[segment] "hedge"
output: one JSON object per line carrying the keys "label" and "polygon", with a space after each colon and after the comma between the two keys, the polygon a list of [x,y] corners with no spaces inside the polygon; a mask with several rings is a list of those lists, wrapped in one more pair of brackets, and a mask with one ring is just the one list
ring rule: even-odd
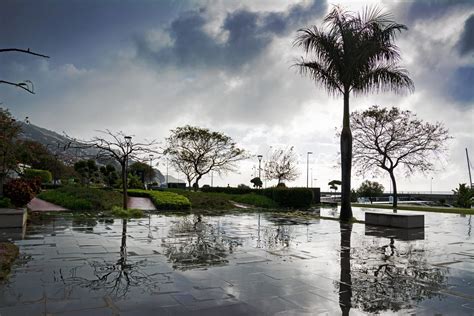
{"label": "hedge", "polygon": [[245,188],[227,187],[202,187],[201,190],[203,192],[221,193],[232,194],[246,194],[258,191],[258,190],[250,188]]}
{"label": "hedge", "polygon": [[256,193],[266,196],[270,198],[276,202],[279,206],[296,208],[307,208],[311,205],[313,198],[313,194],[312,190],[305,188],[270,188],[266,189],[256,190]]}
{"label": "hedge", "polygon": [[128,192],[129,196],[144,197],[149,197],[157,209],[162,210],[188,210],[192,207],[190,201],[186,197],[176,193],[163,191],[142,190],[138,189],[129,189]]}
{"label": "hedge", "polygon": [[52,181],[52,176],[51,172],[47,170],[33,169],[25,169],[24,172],[24,178],[29,179],[33,179],[37,178],[41,179],[41,182],[44,183],[48,183]]}

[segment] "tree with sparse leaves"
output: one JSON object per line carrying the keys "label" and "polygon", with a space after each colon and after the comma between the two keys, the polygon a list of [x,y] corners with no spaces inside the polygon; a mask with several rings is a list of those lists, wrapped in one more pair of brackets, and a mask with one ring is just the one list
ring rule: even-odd
{"label": "tree with sparse leaves", "polygon": [[123,209],[127,209],[128,194],[127,193],[127,169],[129,161],[143,161],[147,160],[149,154],[157,154],[159,153],[156,147],[158,143],[156,140],[137,142],[132,141],[132,137],[127,135],[121,131],[117,132],[111,132],[109,129],[104,131],[99,131],[102,136],[96,136],[89,140],[81,140],[71,139],[70,146],[67,148],[91,148],[95,149],[94,157],[97,159],[108,159],[116,161],[121,167],[123,198]]}
{"label": "tree with sparse leaves", "polygon": [[171,131],[171,136],[166,139],[167,143],[164,153],[177,170],[185,174],[190,187],[193,180],[194,182],[193,187],[198,188],[200,179],[206,174],[212,171],[216,172],[220,175],[227,172],[236,170],[236,163],[246,158],[245,151],[237,146],[231,137],[219,132],[210,131],[209,129],[185,125],[187,126],[177,128]]}
{"label": "tree with sparse leaves", "polygon": [[325,88],[330,94],[342,95],[344,100],[343,115],[343,128],[341,134],[341,172],[342,176],[341,209],[340,220],[349,220],[352,216],[350,200],[351,193],[352,139],[350,124],[349,98],[351,94],[357,95],[389,90],[399,92],[406,88],[413,91],[413,83],[406,70],[397,65],[400,59],[399,50],[394,43],[397,34],[408,28],[404,25],[396,23],[389,14],[383,13],[377,8],[368,8],[361,13],[354,13],[335,6],[324,19],[324,26],[320,28],[315,26],[299,30],[295,45],[302,47],[307,55],[312,54],[311,59],[303,59],[296,64],[302,74],[308,74],[316,82]]}
{"label": "tree with sparse leaves", "polygon": [[401,166],[405,170],[405,175],[409,176],[416,172],[426,172],[434,170],[436,158],[442,157],[446,150],[445,144],[449,137],[447,129],[439,121],[433,124],[424,122],[409,110],[401,110],[395,107],[389,108],[384,108],[373,106],[367,110],[353,112],[351,118],[354,134],[354,161],[360,175],[369,172],[376,174],[381,170],[385,170],[391,176],[393,195],[393,206],[397,207],[397,187],[395,175],[396,168]]}
{"label": "tree with sparse leaves", "polygon": [[271,152],[268,160],[264,166],[264,175],[267,180],[277,180],[279,185],[287,181],[293,181],[297,178],[299,174],[298,168],[298,157],[294,151],[294,147],[290,147],[285,149],[277,149]]}

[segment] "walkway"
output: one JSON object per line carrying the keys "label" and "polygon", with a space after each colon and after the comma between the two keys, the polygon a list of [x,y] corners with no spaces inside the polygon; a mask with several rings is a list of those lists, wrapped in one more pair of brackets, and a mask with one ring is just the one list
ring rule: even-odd
{"label": "walkway", "polygon": [[128,200],[127,207],[130,209],[137,209],[147,211],[154,211],[158,210],[156,208],[150,199],[145,197],[129,197]]}
{"label": "walkway", "polygon": [[58,205],[51,203],[35,197],[27,205],[28,211],[39,212],[60,211],[67,211],[67,209]]}

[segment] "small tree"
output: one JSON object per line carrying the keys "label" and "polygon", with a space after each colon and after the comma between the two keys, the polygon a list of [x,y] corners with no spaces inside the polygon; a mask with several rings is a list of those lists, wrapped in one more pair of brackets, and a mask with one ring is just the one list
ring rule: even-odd
{"label": "small tree", "polygon": [[291,181],[295,180],[299,176],[299,172],[297,168],[298,163],[298,159],[293,147],[274,150],[270,155],[268,160],[264,166],[264,172],[266,180],[278,180],[278,185],[286,181]]}
{"label": "small tree", "polygon": [[373,198],[383,195],[384,189],[383,185],[379,184],[379,183],[374,181],[374,182],[367,180],[365,180],[360,186],[357,190],[357,195],[361,197],[368,197],[371,203],[373,202]]}
{"label": "small tree", "polygon": [[337,192],[338,188],[338,186],[342,185],[342,182],[339,180],[330,180],[332,181],[328,182],[329,187],[336,192]]}
{"label": "small tree", "polygon": [[74,166],[75,171],[78,173],[81,179],[81,184],[84,185],[89,185],[92,179],[98,175],[97,173],[99,169],[94,160],[90,159],[88,160],[82,160],[75,163]]}
{"label": "small tree", "polygon": [[21,131],[21,127],[11,115],[7,109],[0,108],[0,197],[4,196],[3,195],[3,187],[7,177],[9,173],[17,167],[17,161],[16,157],[17,149],[17,144],[16,139]]}
{"label": "small tree", "polygon": [[117,132],[111,132],[109,129],[104,131],[98,131],[103,135],[97,136],[89,140],[85,140],[79,141],[75,140],[71,140],[72,145],[68,148],[95,148],[97,151],[96,158],[110,159],[116,161],[121,167],[123,198],[123,209],[127,209],[128,194],[127,193],[127,172],[128,162],[131,160],[143,160],[144,157],[152,153],[159,153],[154,147],[158,144],[156,140],[141,142],[132,142],[132,137],[125,134],[121,131]]}
{"label": "small tree", "polygon": [[452,190],[454,195],[455,195],[455,206],[463,208],[470,208],[473,203],[474,193],[474,189],[470,188],[464,183],[463,184],[459,184],[459,188]]}
{"label": "small tree", "polygon": [[106,187],[112,188],[116,183],[119,177],[115,168],[113,165],[109,164],[105,166],[101,166],[99,170],[102,176],[104,183],[108,186]]}
{"label": "small tree", "polygon": [[236,163],[246,158],[244,150],[237,147],[232,138],[219,132],[213,132],[208,129],[186,125],[183,127],[179,127],[171,131],[171,136],[166,139],[167,145],[164,152],[178,171],[183,172],[186,176],[189,184],[195,180],[193,187],[198,188],[200,179],[206,174],[212,171],[216,171],[219,175],[236,169]]}
{"label": "small tree", "polygon": [[254,189],[255,187],[257,188],[261,188],[263,184],[262,180],[258,177],[255,177],[249,181],[253,184]]}
{"label": "small tree", "polygon": [[152,182],[156,174],[155,170],[147,163],[141,162],[135,162],[130,165],[129,169],[130,173],[139,177],[141,182],[144,183],[148,183]]}
{"label": "small tree", "polygon": [[390,109],[373,106],[369,109],[361,112],[352,112],[351,121],[354,133],[354,149],[353,156],[355,164],[360,175],[370,171],[377,174],[380,169],[387,171],[391,177],[394,198],[393,207],[397,207],[397,188],[394,170],[399,166],[404,166],[406,177],[418,171],[423,172],[434,170],[433,158],[442,155],[445,150],[445,143],[449,138],[447,129],[439,122],[433,124],[422,122],[415,114],[408,110],[402,111],[395,107]]}

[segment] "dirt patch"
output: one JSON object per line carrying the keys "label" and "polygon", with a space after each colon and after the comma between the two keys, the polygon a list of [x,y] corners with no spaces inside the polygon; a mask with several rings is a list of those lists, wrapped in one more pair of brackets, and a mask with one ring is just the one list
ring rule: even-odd
{"label": "dirt patch", "polygon": [[10,271],[12,265],[14,261],[17,257],[19,253],[18,247],[15,245],[11,243],[7,242],[4,242],[0,243],[0,281],[4,280],[8,275]]}

